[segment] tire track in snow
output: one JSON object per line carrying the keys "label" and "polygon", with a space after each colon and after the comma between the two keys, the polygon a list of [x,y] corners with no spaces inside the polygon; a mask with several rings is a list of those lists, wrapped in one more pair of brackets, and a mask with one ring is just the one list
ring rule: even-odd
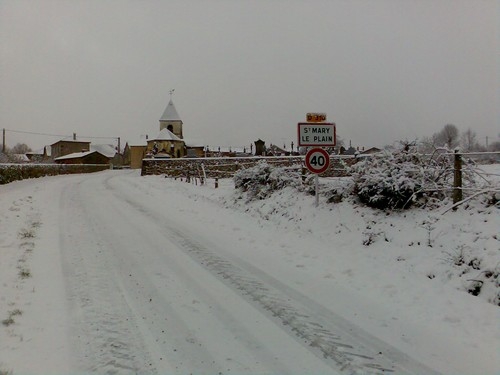
{"label": "tire track in snow", "polygon": [[60,247],[66,283],[66,291],[73,314],[73,327],[78,336],[72,339],[75,351],[80,357],[78,366],[89,372],[113,374],[128,373],[137,373],[146,369],[148,373],[156,373],[147,353],[142,350],[141,336],[129,323],[127,317],[131,315],[128,305],[121,295],[121,290],[116,278],[109,275],[113,270],[102,255],[105,251],[89,222],[84,222],[85,218],[90,219],[91,215],[78,195],[85,188],[78,186],[68,185],[61,195],[61,221],[65,225],[61,228]]}
{"label": "tire track in snow", "polygon": [[315,352],[319,351],[323,358],[333,361],[337,369],[353,374],[376,373],[374,374],[391,373],[395,371],[395,366],[382,358],[377,360],[374,356],[362,354],[352,345],[345,343],[340,335],[335,333],[316,321],[310,313],[280,291],[254,277],[243,269],[216,254],[184,237],[178,232],[172,231],[184,249],[195,258],[207,269],[218,276],[225,283],[238,290],[240,294],[252,303],[256,304],[275,320],[279,320],[283,327],[302,342],[310,347]]}
{"label": "tire track in snow", "polygon": [[[217,248],[216,252],[194,240],[192,235],[188,235],[178,224],[159,214],[148,210],[132,197],[125,199],[138,213],[151,218],[157,223],[173,242],[179,245],[193,259],[231,288],[235,290],[250,303],[272,319],[291,335],[319,357],[328,362],[334,369],[351,374],[385,374],[389,373],[406,374],[437,374],[433,370],[413,360],[405,354],[362,331],[357,327],[263,272],[248,264],[241,259],[235,259],[227,254],[221,257],[222,252]],[[105,182],[110,189],[114,189],[108,181]],[[118,199],[125,198],[116,191]]]}

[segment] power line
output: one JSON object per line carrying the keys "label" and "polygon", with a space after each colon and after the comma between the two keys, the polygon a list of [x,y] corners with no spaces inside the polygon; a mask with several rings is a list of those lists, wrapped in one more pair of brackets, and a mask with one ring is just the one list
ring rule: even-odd
{"label": "power line", "polygon": [[[46,133],[42,133],[25,131],[13,130],[9,129],[5,129],[5,131],[16,133],[27,134],[35,135],[48,136],[56,137],[69,138],[74,136],[72,135],[50,134]],[[90,136],[78,136],[79,138],[100,139],[115,139],[119,138],[115,136],[113,137],[108,137],[100,136],[102,137]]]}
{"label": "power line", "polygon": [[70,135],[51,134],[34,132],[25,131],[13,130],[9,129],[5,129],[5,131],[16,133],[26,134],[39,135],[45,136],[64,137],[70,137]]}
{"label": "power line", "polygon": [[80,138],[98,139],[115,139],[120,138],[116,136],[112,137],[106,137],[102,136],[98,137],[94,136],[95,137],[89,136],[77,136]]}

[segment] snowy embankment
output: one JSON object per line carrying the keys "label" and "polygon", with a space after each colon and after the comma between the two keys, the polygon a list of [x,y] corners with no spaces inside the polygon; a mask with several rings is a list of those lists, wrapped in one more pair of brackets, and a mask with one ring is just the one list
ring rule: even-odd
{"label": "snowy embankment", "polygon": [[[195,186],[166,180],[167,191],[186,192],[193,201],[207,200],[229,210],[253,217],[259,230],[251,234],[239,227],[236,220],[227,229],[242,231],[238,242],[252,243],[252,254],[246,255],[270,273],[282,272],[304,291],[315,295],[334,310],[378,337],[427,363],[445,359],[450,362],[441,371],[453,373],[498,373],[500,369],[498,350],[500,343],[499,312],[500,274],[500,217],[498,207],[486,205],[477,199],[460,206],[456,211],[448,210],[449,205],[432,210],[420,209],[403,210],[389,213],[346,202],[335,204],[321,201],[319,208],[314,207],[314,198],[289,188],[276,192],[268,199],[247,201],[244,194],[234,190],[233,180],[221,181],[219,189]],[[486,177],[497,189],[500,185],[500,165],[487,165],[480,168],[490,174]],[[323,188],[339,185],[337,179],[322,180]],[[475,296],[478,280],[482,286],[479,296]],[[156,176],[158,184],[163,179]]]}
{"label": "snowy embankment", "polygon": [[[158,176],[141,177],[134,171],[108,171],[86,176],[62,176],[16,182],[0,188],[0,370],[16,373],[62,373],[87,371],[148,372],[186,373],[190,371],[210,373],[223,363],[225,371],[248,373],[270,373],[310,367],[311,372],[323,372],[330,362],[303,354],[286,357],[301,350],[282,336],[262,309],[247,308],[220,283],[211,285],[210,266],[202,257],[210,255],[220,263],[225,255],[235,270],[253,270],[234,288],[256,297],[249,283],[290,296],[292,308],[310,301],[313,315],[341,319],[431,369],[448,374],[494,374],[499,372],[500,314],[497,297],[500,260],[500,217],[497,207],[485,205],[476,200],[453,211],[416,209],[387,213],[347,202],[327,203],[322,196],[319,207],[314,207],[314,197],[288,187],[265,199],[249,201],[234,188],[233,180],[221,180],[216,190],[212,182],[204,187]],[[222,324],[210,312],[212,305],[234,320],[242,308],[245,327],[231,319],[214,335],[210,328]],[[219,302],[185,288],[202,279],[211,295],[226,296]],[[185,254],[164,251],[160,245],[175,249],[169,238],[184,232]],[[213,360],[213,367],[192,367],[187,360],[196,357]],[[248,354],[236,351],[246,343],[256,348],[252,356],[261,360],[250,364]],[[167,235],[155,231],[173,221],[179,225]],[[169,334],[161,345],[155,335],[169,328]],[[118,325],[112,336],[106,333],[110,319]],[[170,279],[167,290],[155,286],[164,277]],[[176,318],[191,326],[188,331],[173,323]],[[500,165],[486,167],[491,173],[500,174]],[[253,333],[235,340],[231,335],[241,332]],[[338,184],[338,180],[321,180],[323,186]],[[177,270],[175,264],[189,270],[189,277]],[[136,254],[142,240],[149,245]],[[128,230],[119,230],[127,222],[134,223]],[[126,341],[135,334],[137,339],[134,345]],[[90,218],[97,224],[85,227]],[[304,346],[322,346],[319,341]],[[229,270],[217,269],[231,277]],[[183,353],[184,361],[175,359]]]}

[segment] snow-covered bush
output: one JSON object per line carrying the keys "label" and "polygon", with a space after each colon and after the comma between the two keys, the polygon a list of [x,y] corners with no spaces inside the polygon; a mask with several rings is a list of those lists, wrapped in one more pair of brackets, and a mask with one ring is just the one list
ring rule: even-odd
{"label": "snow-covered bush", "polygon": [[386,153],[363,159],[351,168],[354,184],[354,192],[364,204],[375,208],[384,209],[409,208],[412,204],[425,205],[436,199],[441,200],[446,197],[445,191],[450,189],[453,175],[453,167],[448,157],[430,158],[420,154],[401,151],[397,151],[393,153]]}
{"label": "snow-covered bush", "polygon": [[235,188],[247,193],[248,200],[264,199],[275,191],[280,190],[287,186],[299,186],[301,183],[301,177],[299,171],[280,167],[273,167],[265,161],[260,161],[258,164],[251,168],[241,170],[235,173],[233,180],[234,180]]}
{"label": "snow-covered bush", "polygon": [[32,178],[37,178],[47,176],[51,176],[63,174],[82,173],[90,173],[109,169],[109,165],[78,165],[56,164],[0,164],[0,185],[9,183],[14,181]]}

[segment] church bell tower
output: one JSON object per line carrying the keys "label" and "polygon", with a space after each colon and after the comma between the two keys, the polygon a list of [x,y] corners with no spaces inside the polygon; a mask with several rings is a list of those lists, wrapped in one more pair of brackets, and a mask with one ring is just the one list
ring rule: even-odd
{"label": "church bell tower", "polygon": [[173,103],[172,99],[172,95],[174,90],[170,90],[170,100],[161,117],[159,121],[160,123],[160,131],[166,128],[167,129],[181,139],[183,139],[183,133],[182,129],[183,123]]}

